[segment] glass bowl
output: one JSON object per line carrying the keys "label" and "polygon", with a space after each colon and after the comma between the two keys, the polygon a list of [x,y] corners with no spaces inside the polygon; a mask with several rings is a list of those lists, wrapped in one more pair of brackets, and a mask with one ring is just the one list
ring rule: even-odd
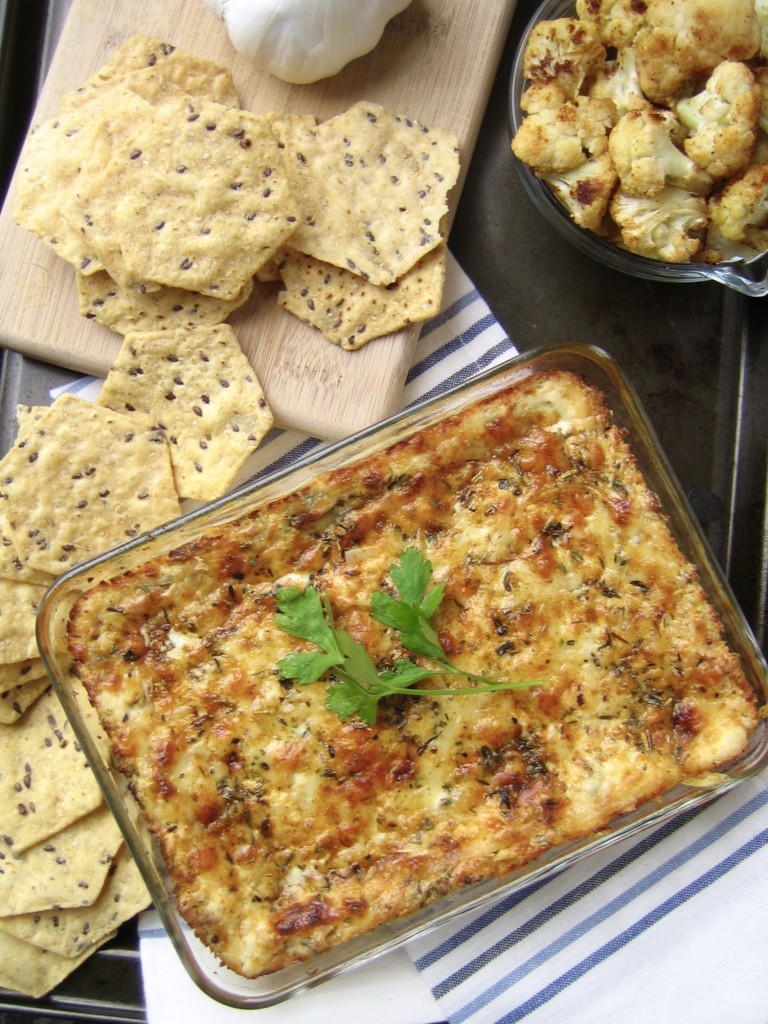
{"label": "glass bowl", "polygon": [[[646,258],[624,249],[575,223],[547,185],[537,177],[533,170],[513,155],[525,191],[544,218],[558,233],[580,251],[608,267],[636,277],[657,281],[679,283],[715,281],[750,297],[768,296],[768,252],[749,260],[737,259],[716,264],[692,263],[673,264]],[[526,26],[515,57],[510,83],[509,98],[510,127],[512,135],[516,133],[524,117],[520,102],[526,84],[523,73],[523,60],[529,34],[539,21],[577,16],[574,0],[544,0]]]}

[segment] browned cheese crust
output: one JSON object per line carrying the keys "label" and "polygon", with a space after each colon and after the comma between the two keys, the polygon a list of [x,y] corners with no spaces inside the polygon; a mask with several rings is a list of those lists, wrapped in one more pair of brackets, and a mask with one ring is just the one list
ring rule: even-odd
{"label": "browned cheese crust", "polygon": [[[741,753],[757,720],[756,701],[693,569],[680,552],[599,392],[574,375],[553,372],[530,378],[353,466],[335,472],[149,564],[97,586],[81,598],[70,616],[69,639],[74,665],[103,721],[117,759],[167,860],[181,913],[226,965],[251,978],[299,961],[484,878],[502,876],[555,846],[592,833],[683,780],[716,769]],[[276,588],[313,585],[330,599],[337,624],[363,643],[379,666],[405,654],[369,613],[371,591],[389,587],[388,567],[411,544],[421,548],[447,592],[434,620],[445,649],[457,665],[499,680],[540,679],[541,685],[527,689],[461,697],[388,697],[382,702],[375,728],[325,710],[326,682],[301,687],[281,680],[275,665],[292,650],[314,648],[281,632],[274,624]]]}

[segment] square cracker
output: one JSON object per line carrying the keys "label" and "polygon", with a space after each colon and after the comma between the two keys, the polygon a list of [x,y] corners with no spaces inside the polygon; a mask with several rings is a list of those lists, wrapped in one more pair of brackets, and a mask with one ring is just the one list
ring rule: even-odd
{"label": "square cracker", "polygon": [[11,724],[17,721],[48,687],[49,681],[47,674],[2,690],[0,694],[0,724]]}
{"label": "square cracker", "polygon": [[458,141],[453,134],[428,127],[371,102],[359,102],[343,113],[311,129],[300,125],[286,131],[276,119],[274,128],[280,134],[291,184],[302,212],[302,221],[290,241],[290,247],[358,274],[375,284],[391,284],[441,241],[441,223],[447,212],[447,196],[459,177]]}
{"label": "square cracker", "polygon": [[47,910],[89,906],[99,899],[111,865],[123,842],[120,830],[107,804],[103,803],[99,808],[17,856],[0,850],[0,916],[9,916]]}
{"label": "square cracker", "polygon": [[18,854],[55,834],[102,804],[102,794],[59,701],[52,689],[47,689],[16,724],[0,726],[0,846],[8,853]]}
{"label": "square cracker", "polygon": [[90,106],[61,114],[32,126],[27,136],[18,161],[12,218],[17,224],[38,236],[60,257],[84,273],[103,269],[103,265],[90,244],[63,214],[62,210],[79,180],[82,165],[86,158],[93,162],[106,162],[108,151],[108,139],[100,130],[100,122]]}
{"label": "square cracker", "polygon": [[292,197],[277,140],[266,117],[203,100],[181,97],[139,113],[133,101],[113,103],[105,126],[110,138],[110,155],[105,165],[99,156],[81,167],[79,187],[62,207],[65,218],[90,242],[115,281],[128,286],[149,281],[227,299],[235,298],[257,271],[295,230],[299,211]]}
{"label": "square cracker", "polygon": [[422,258],[393,284],[388,286],[374,285],[358,275],[289,249],[285,250],[278,267],[286,289],[278,294],[279,305],[320,331],[327,340],[347,350],[358,349],[371,340],[399,330],[411,323],[424,320],[437,314],[440,309],[444,285],[446,260],[445,243],[441,243]]}
{"label": "square cracker", "polygon": [[145,418],[167,437],[177,491],[184,498],[211,500],[224,494],[247,457],[255,450],[274,421],[262,388],[234,333],[227,324],[214,327],[128,334],[99,394],[98,402],[127,416]]}
{"label": "square cracker", "polygon": [[[35,999],[40,998],[50,992],[58,985],[94,952],[97,947],[93,946],[76,959],[62,956],[45,950],[0,931],[0,986]],[[107,941],[110,936],[105,938],[101,944]]]}
{"label": "square cracker", "polygon": [[124,335],[132,332],[214,325],[224,322],[231,313],[246,302],[252,291],[252,281],[248,282],[236,297],[228,300],[202,295],[179,288],[161,287],[150,292],[136,287],[124,287],[115,282],[105,270],[88,275],[75,272],[80,314]]}
{"label": "square cracker", "polygon": [[87,907],[75,907],[58,910],[47,910],[8,917],[0,917],[0,931],[62,956],[77,958],[95,944],[103,941],[123,923],[148,906],[151,901],[143,880],[125,844],[122,844],[109,870],[106,880],[97,900]]}
{"label": "square cracker", "polygon": [[40,656],[35,656],[30,658],[15,662],[6,662],[0,663],[0,694],[25,683],[46,676],[46,670]]}
{"label": "square cracker", "polygon": [[151,103],[162,102],[171,94],[182,92],[192,96],[204,97],[229,106],[239,107],[239,99],[231,73],[225,66],[186,52],[158,38],[137,34],[128,40],[113,53],[92,76],[75,89],[63,95],[61,102],[61,111],[73,110],[103,96],[103,90],[125,85]]}
{"label": "square cracker", "polygon": [[4,503],[0,501],[0,577],[16,582],[21,582],[43,586],[49,586],[53,581],[54,577],[49,573],[33,569],[20,558],[13,541],[7,519],[7,513]]}
{"label": "square cracker", "polygon": [[36,234],[62,258],[85,274],[105,269],[91,239],[84,236],[79,225],[63,214],[64,206],[89,183],[82,178],[83,167],[102,168],[108,160],[112,142],[109,129],[110,117],[115,106],[132,110],[135,117],[148,116],[151,107],[186,96],[209,99],[226,106],[239,107],[239,101],[230,72],[222,66],[186,53],[158,40],[137,35],[117,51],[90,80],[63,97],[61,111],[56,116],[32,126],[20,155],[13,215],[17,223]]}
{"label": "square cracker", "polygon": [[38,654],[35,632],[37,611],[47,588],[43,586],[12,580],[0,576],[0,662],[13,663],[35,658]]}
{"label": "square cracker", "polygon": [[[65,392],[41,414],[27,435],[19,438],[0,464],[0,493],[6,497],[5,505],[12,542],[20,557],[31,567],[58,575],[71,566],[103,552],[177,516],[181,511],[173,480],[168,447],[162,434],[133,419]],[[4,659],[8,661],[30,656],[24,654]]]}

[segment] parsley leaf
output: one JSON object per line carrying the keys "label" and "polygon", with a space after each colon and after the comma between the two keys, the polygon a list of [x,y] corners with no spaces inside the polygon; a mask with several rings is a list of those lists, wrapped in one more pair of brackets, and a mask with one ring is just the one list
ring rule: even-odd
{"label": "parsley leaf", "polygon": [[[394,629],[403,648],[430,660],[437,667],[427,668],[407,659],[399,659],[392,670],[379,671],[365,648],[347,632],[335,626],[329,599],[322,600],[313,586],[302,591],[294,587],[284,587],[276,594],[277,612],[275,623],[289,635],[309,641],[321,649],[317,652],[294,652],[279,661],[277,667],[283,677],[304,684],[317,682],[328,673],[332,679],[325,702],[326,709],[342,718],[358,715],[367,724],[375,724],[379,701],[385,696],[397,693],[431,695],[471,694],[538,685],[537,681],[498,682],[460,669],[450,662],[431,619],[444,599],[445,583],[440,583],[427,592],[433,566],[412,546],[390,568],[390,576],[398,597],[382,591],[371,594],[371,612],[373,619],[388,628]],[[428,678],[446,675],[461,676],[474,684],[468,687],[416,689],[414,684]]]}

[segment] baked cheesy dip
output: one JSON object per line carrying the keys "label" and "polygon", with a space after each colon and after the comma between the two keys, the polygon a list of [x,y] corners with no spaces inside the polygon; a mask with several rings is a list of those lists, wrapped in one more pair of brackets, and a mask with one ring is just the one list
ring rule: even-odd
{"label": "baked cheesy dip", "polygon": [[[83,593],[71,611],[67,632],[71,658],[167,864],[181,914],[226,966],[251,979],[301,961],[481,880],[502,877],[561,844],[589,835],[670,788],[721,768],[742,753],[758,718],[757,702],[693,568],[684,558],[600,392],[576,374],[555,371],[536,373],[354,464],[326,472],[308,485]],[[312,645],[278,628],[276,596],[283,587],[316,588],[342,628],[366,648],[377,667],[391,667],[404,653],[395,633],[370,617],[371,594],[391,590],[390,566],[410,546],[420,549],[446,593],[433,620],[445,652],[463,669],[494,679],[532,683],[520,689],[444,696],[398,694],[381,700],[375,724],[331,713],[324,704],[333,677],[303,686],[281,677],[277,662]],[[453,681],[438,677],[422,685],[443,689]]]}

